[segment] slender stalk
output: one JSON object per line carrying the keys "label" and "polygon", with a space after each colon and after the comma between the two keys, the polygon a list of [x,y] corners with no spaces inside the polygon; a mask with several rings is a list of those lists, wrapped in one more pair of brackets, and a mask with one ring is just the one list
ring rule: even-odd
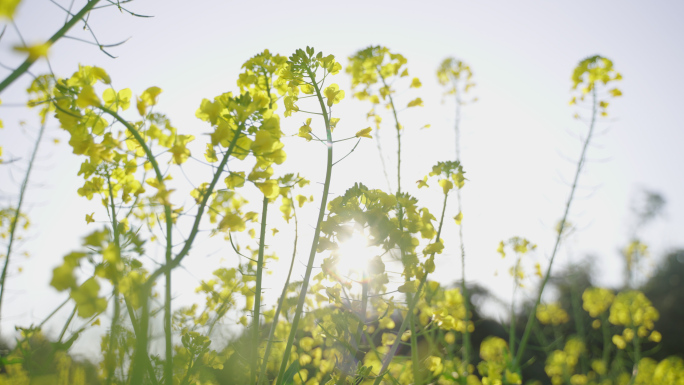
{"label": "slender stalk", "polygon": [[68,298],[65,300],[42,321],[38,326],[40,328],[50,319],[67,303],[68,303],[71,298]]}
{"label": "slender stalk", "polygon": [[329,190],[331,180],[333,157],[333,144],[329,118],[325,103],[320,89],[315,79],[315,74],[307,67],[307,72],[319,101],[325,124],[327,140],[327,160],[326,175],[319,213],[316,227],[308,261],[306,265],[306,270],[297,306],[281,364],[276,384],[279,385],[283,382],[283,377],[288,365],[291,351],[299,322],[303,309],[316,253],[322,224],[326,209]]}
{"label": "slender stalk", "polygon": [[183,385],[187,384],[190,376],[194,367],[196,360],[192,359],[191,359],[189,365],[188,363],[188,368],[186,373],[182,380],[181,379],[180,385]]}
{"label": "slender stalk", "polygon": [[387,171],[387,167],[386,166],[382,148],[381,143],[379,129],[376,129],[375,134],[376,141],[376,145],[381,163],[382,168],[384,177],[385,177],[387,184],[389,190],[392,190],[391,185]]}
{"label": "slender stalk", "polygon": [[[583,341],[587,341],[587,337],[583,321],[579,294],[575,288],[571,286],[571,298],[576,328],[580,338]],[[580,362],[582,373],[588,373],[588,364],[586,355],[580,355]]]}
{"label": "slender stalk", "polygon": [[524,333],[522,337],[518,351],[513,361],[513,366],[515,367],[520,365],[525,348],[532,328],[536,319],[536,310],[541,301],[541,297],[543,293],[544,289],[550,278],[551,270],[562,238],[562,234],[566,223],[570,207],[577,187],[579,176],[586,159],[586,154],[589,143],[592,137],[597,116],[597,101],[596,88],[592,87],[592,116],[588,134],[584,142],[569,196],[566,202],[564,213],[560,224],[547,270],[537,295],[537,297],[528,319]]}
{"label": "slender stalk", "polygon": [[639,338],[636,327],[631,327],[634,334],[633,340],[634,354],[634,359],[632,375],[630,381],[630,385],[634,383],[635,380],[638,373],[638,366],[641,359],[641,351],[640,347]]}
{"label": "slender stalk", "polygon": [[[172,337],[171,318],[172,314],[171,301],[172,292],[171,291],[171,269],[165,273],[164,313],[164,325],[165,347],[164,376],[164,383],[167,385],[173,385],[173,350]],[[170,242],[172,229],[167,226],[167,251],[165,258],[166,265],[171,262],[171,246],[168,242]]]}
{"label": "slender stalk", "polygon": [[[464,299],[465,315],[465,322],[466,326],[463,335],[463,350],[462,359],[466,366],[470,360],[470,336],[469,323],[470,313],[469,296],[466,282],[465,259],[465,252],[463,232],[463,223],[461,218],[461,222],[458,226],[458,236],[460,248],[462,274],[461,287]],[[460,95],[457,91],[456,97],[455,136],[455,149],[456,161],[460,162],[460,126],[461,104]],[[462,199],[460,189],[456,190],[458,213],[462,213]],[[509,348],[513,351],[513,345]],[[463,376],[468,373],[462,373]]]}
{"label": "slender stalk", "polygon": [[[149,304],[146,296],[151,292],[151,288],[156,279],[162,274],[168,274],[177,266],[188,253],[197,234],[202,215],[209,199],[228,160],[233,151],[242,132],[240,128],[235,134],[209,186],[202,199],[191,232],[183,248],[175,258],[171,258],[172,247],[171,236],[173,221],[169,204],[164,204],[167,232],[166,263],[153,272],[143,286],[142,291],[142,312],[139,326],[140,334],[137,339],[136,355],[147,356],[147,335],[149,320]],[[142,147],[155,172],[158,182],[163,183],[163,177],[158,164],[154,156],[137,129],[115,112],[104,107],[100,106],[101,110],[111,116],[124,125]],[[142,369],[139,357],[134,357],[131,383],[138,384],[142,382]],[[172,373],[172,361],[167,358],[166,364]],[[168,370],[165,365],[165,375]],[[170,351],[167,346],[166,353]],[[150,359],[143,359],[144,362]]]}
{"label": "slender stalk", "polygon": [[6,285],[6,280],[12,249],[14,243],[16,230],[27,188],[29,179],[42,138],[47,124],[43,123],[40,129],[29,161],[27,170],[20,188],[19,199],[10,226],[9,239],[7,248],[5,261],[0,278],[0,321],[2,318],[2,306]]}
{"label": "slender stalk", "polygon": [[[124,302],[126,306],[133,329],[136,336],[136,340],[141,338],[139,327],[139,323],[135,314],[135,312],[132,306],[124,294]],[[145,356],[145,367],[148,372],[149,379],[154,385],[158,384],[154,370],[148,356]]]}
{"label": "slender stalk", "polygon": [[[209,328],[206,334],[206,336],[210,338],[216,325],[221,318],[225,315],[225,313],[231,304],[229,302],[225,301],[221,303],[221,305],[217,308],[216,313],[216,315],[210,324]],[[235,291],[235,286],[231,292],[230,291],[230,296],[232,296]]]}
{"label": "slender stalk", "polygon": [[460,127],[461,105],[461,101],[459,92],[456,92],[455,97],[456,101],[455,116],[455,156],[457,161],[460,161]]}
{"label": "slender stalk", "polygon": [[[414,316],[412,312],[407,314],[410,330],[410,337],[412,360],[413,364],[412,367],[415,383],[419,385],[422,384],[421,374],[419,368],[419,359],[417,349],[417,336]],[[398,199],[401,192],[401,127],[391,93],[389,93],[388,96],[395,123],[395,127],[397,135],[397,190],[396,195]],[[403,208],[399,202],[398,204],[398,219],[400,231],[403,234]],[[402,260],[406,265],[405,254],[403,244],[400,244],[400,249],[402,256]],[[389,88],[384,77],[380,74],[380,78],[384,86]],[[411,294],[407,292],[407,298],[410,303],[411,300]]]}
{"label": "slender stalk", "polygon": [[[172,385],[173,362],[170,319],[171,314],[170,301],[170,275],[171,269],[163,271],[166,276],[166,282],[164,314],[165,341],[166,345],[165,350],[166,359],[164,365],[165,384]],[[140,134],[137,129],[124,119],[116,112],[102,106],[98,107],[104,112],[108,114],[124,125],[127,129],[132,134],[143,149],[155,172],[156,180],[164,187],[164,179],[156,159]],[[172,236],[173,222],[170,204],[165,202],[164,209],[166,228],[166,249],[165,256],[166,264],[163,266],[169,266],[172,262]],[[141,316],[142,320],[140,326],[142,334],[137,340],[138,347],[145,345],[144,353],[147,355],[147,328],[149,315],[147,311],[149,306],[143,305],[143,312]],[[142,375],[142,368],[137,371],[133,369],[133,380],[140,380]],[[134,363],[133,368],[140,367]],[[143,303],[148,302],[143,299]]]}
{"label": "slender stalk", "polygon": [[262,204],[262,213],[259,246],[257,265],[255,295],[253,312],[251,358],[250,384],[256,384],[257,372],[259,367],[258,362],[258,349],[260,342],[260,315],[261,299],[262,283],[263,267],[265,243],[267,215],[268,205],[269,198],[264,196]]}
{"label": "slender stalk", "polygon": [[[515,295],[517,290],[518,284],[517,277],[514,281],[514,286],[513,290],[512,297],[510,312],[509,338],[509,351],[515,351],[515,327],[516,321],[515,316],[516,318],[515,309]],[[519,258],[518,261],[519,264]],[[465,334],[464,337],[465,339]]]}
{"label": "slender stalk", "polygon": [[[51,45],[64,36],[68,30],[72,27],[88,13],[100,0],[90,0],[83,8],[63,25],[56,33],[52,35],[48,41]],[[0,93],[7,87],[28,70],[37,59],[28,58],[0,83]]]}
{"label": "slender stalk", "polygon": [[61,342],[67,330],[77,311],[78,307],[77,304],[72,311],[67,321],[63,327],[58,338],[57,343]]}
{"label": "slender stalk", "polygon": [[[230,156],[234,150],[238,139],[242,135],[241,128],[234,136],[211,182],[200,203],[193,227],[180,253],[168,263],[160,267],[152,273],[143,286],[141,296],[142,300],[141,319],[139,324],[140,334],[137,339],[136,354],[147,358],[147,335],[149,323],[149,303],[148,298],[151,292],[152,286],[157,278],[162,274],[167,274],[177,266],[188,253],[197,234],[201,218],[210,196],[213,191]],[[136,384],[141,383],[143,373],[138,360],[134,360],[131,383]]]}
{"label": "slender stalk", "polygon": [[[259,247],[257,266],[257,270],[253,316],[253,320],[252,329],[253,327],[252,355],[250,377],[250,384],[255,384],[257,380],[258,356],[258,348],[260,344],[260,333],[259,329],[262,285],[263,269],[263,262],[265,245],[266,227],[268,203],[268,198],[264,195],[262,206],[262,212]],[[272,101],[269,83],[269,77],[264,69],[263,75],[266,83],[266,88],[269,99],[269,108],[272,108]],[[267,357],[264,357],[264,363],[267,363]],[[260,377],[258,381],[262,381]]]}
{"label": "slender stalk", "polygon": [[366,316],[368,301],[368,293],[369,287],[367,273],[364,269],[362,277],[362,288],[361,307],[359,317],[359,324],[357,330],[357,349],[360,350],[362,333],[363,333],[366,322]]}
{"label": "slender stalk", "polygon": [[[380,353],[377,349],[377,348],[373,342],[373,336],[371,336],[365,329],[363,332],[365,337],[368,342],[370,350],[373,351],[373,352],[378,360],[382,360]],[[389,373],[387,373],[395,384],[399,384],[397,380]]]}
{"label": "slender stalk", "polygon": [[[170,336],[170,278],[170,272],[177,266],[188,253],[197,234],[202,215],[209,199],[228,160],[235,148],[238,139],[243,131],[241,127],[235,134],[209,186],[203,197],[190,234],[183,248],[175,258],[171,257],[172,249],[171,236],[173,221],[169,204],[164,204],[167,236],[166,253],[166,263],[152,273],[141,289],[142,307],[141,319],[138,326],[139,333],[136,339],[136,356],[134,357],[131,378],[131,384],[137,384],[142,383],[143,369],[140,362],[143,361],[150,365],[147,351],[149,316],[149,305],[147,298],[156,279],[162,274],[167,275],[167,295],[165,299],[165,315],[166,359],[164,369],[166,381],[172,381],[173,364],[172,359],[172,346]],[[163,177],[156,159],[137,129],[115,112],[104,107],[100,106],[101,110],[113,117],[125,126],[143,149],[155,172],[157,180],[163,184]]]}
{"label": "slender stalk", "polygon": [[[410,334],[411,357],[412,363],[412,369],[414,377],[414,383],[419,385],[422,384],[422,374],[420,370],[417,340],[416,317],[412,310],[407,316],[409,320]],[[417,303],[420,298],[417,294],[415,298],[415,303]]]}
{"label": "slender stalk", "polygon": [[610,334],[609,326],[607,317],[604,311],[601,315],[601,324],[603,339],[603,346],[602,353],[603,351],[602,361],[607,368],[608,366],[612,344]]}
{"label": "slender stalk", "polygon": [[[116,336],[117,324],[119,319],[120,311],[118,284],[116,275],[114,275],[113,283],[113,291],[114,311],[110,328],[109,348],[105,358],[105,366],[107,374],[106,383],[111,385],[112,381],[112,377],[115,369],[113,368],[114,362],[112,355],[114,351],[114,347],[116,340]],[[111,218],[115,243],[118,255],[118,259],[121,259],[120,244],[120,237],[116,212],[116,207],[114,201],[114,195],[109,174],[108,173],[107,178],[110,202]]]}
{"label": "slender stalk", "polygon": [[260,371],[257,385],[262,385],[266,378],[266,373],[268,361],[270,356],[270,352],[274,342],[273,340],[275,332],[284,301],[286,297],[289,284],[296,256],[298,239],[298,223],[296,213],[295,206],[293,203],[293,217],[295,221],[295,231],[294,244],[290,267],[288,273],[276,310],[271,326],[267,343],[262,361],[262,365]]}
{"label": "slender stalk", "polygon": [[[397,142],[398,146],[397,153],[397,194],[401,193],[401,126],[398,120],[397,112],[394,104],[393,99],[390,92],[388,96],[390,103],[391,108],[395,122],[395,126],[397,133]],[[384,77],[380,74],[380,78],[384,86],[389,88]],[[378,73],[381,73],[380,69]]]}
{"label": "slender stalk", "polygon": [[[407,317],[406,315],[403,320],[394,342],[387,354],[383,360],[383,364],[373,384],[374,385],[379,385],[387,370],[391,361],[396,353],[401,340],[401,337],[408,325],[409,316],[413,311],[420,298],[421,292],[427,280],[428,274],[426,271],[422,279],[420,279],[419,285],[414,296],[409,300]],[[448,195],[449,194],[445,194],[440,221],[436,237],[437,241],[440,239],[442,230]],[[434,253],[428,258],[434,258],[435,253]]]}
{"label": "slender stalk", "polygon": [[109,357],[105,357],[105,365],[107,369],[107,376],[106,380],[107,384],[111,384],[115,370],[114,366],[115,362],[113,357],[111,357],[114,353],[114,347],[116,343],[117,330],[117,326],[118,320],[120,316],[120,308],[118,286],[116,284],[113,290],[114,311],[110,328],[109,349],[106,355]]}

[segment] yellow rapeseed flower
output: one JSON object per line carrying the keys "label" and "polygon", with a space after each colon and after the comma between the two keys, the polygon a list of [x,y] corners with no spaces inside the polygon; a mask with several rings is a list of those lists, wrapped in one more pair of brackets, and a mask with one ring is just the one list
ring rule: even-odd
{"label": "yellow rapeseed flower", "polygon": [[587,288],[582,295],[583,303],[583,307],[591,316],[595,318],[608,309],[615,297],[613,293],[609,290],[604,288]]}
{"label": "yellow rapeseed flower", "polygon": [[650,330],[654,329],[654,322],[658,320],[659,314],[645,295],[639,291],[626,291],[618,294],[615,299],[610,308],[610,313],[609,320],[612,324],[624,326],[629,328],[643,326]]}
{"label": "yellow rapeseed flower", "polygon": [[554,325],[559,325],[565,323],[569,321],[569,317],[567,313],[562,309],[558,303],[552,303],[550,304],[540,304],[537,309],[536,316],[540,323],[547,325],[550,324]]}

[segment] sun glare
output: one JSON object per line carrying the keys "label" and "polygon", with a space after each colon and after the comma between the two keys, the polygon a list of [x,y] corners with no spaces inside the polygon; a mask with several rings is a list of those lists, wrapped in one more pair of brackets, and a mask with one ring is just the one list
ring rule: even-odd
{"label": "sun glare", "polygon": [[340,243],[338,252],[339,258],[336,268],[339,274],[347,279],[359,280],[363,278],[364,274],[368,272],[369,263],[373,257],[381,255],[383,251],[379,246],[368,246],[368,239],[361,233],[355,231],[350,238],[345,241]]}

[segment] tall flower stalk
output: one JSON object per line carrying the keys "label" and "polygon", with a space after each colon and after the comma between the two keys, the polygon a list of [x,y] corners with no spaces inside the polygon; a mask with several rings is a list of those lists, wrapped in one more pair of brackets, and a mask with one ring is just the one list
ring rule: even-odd
{"label": "tall flower stalk", "polygon": [[[452,57],[444,59],[437,71],[438,80],[441,85],[449,87],[444,95],[453,95],[455,100],[455,118],[454,122],[455,154],[455,160],[461,163],[461,129],[460,125],[461,121],[461,107],[469,101],[463,99],[475,84],[472,80],[472,72],[469,66],[465,63]],[[462,274],[461,281],[461,288],[465,301],[466,314],[465,323],[469,324],[469,296],[466,282],[465,261],[466,257],[463,233],[463,220],[461,191],[457,188],[456,193],[457,207],[458,213],[454,218],[458,228],[458,235]],[[462,356],[463,363],[470,363],[470,334],[471,332],[467,326],[464,333]]]}
{"label": "tall flower stalk", "polygon": [[[607,116],[608,98],[622,96],[621,91],[616,88],[606,89],[609,83],[621,80],[622,76],[613,69],[613,63],[609,59],[599,56],[593,56],[581,61],[575,69],[572,76],[573,90],[579,90],[579,95],[573,96],[570,102],[571,106],[588,98],[591,106],[591,115],[588,121],[588,132],[584,140],[569,195],[566,201],[564,211],[558,227],[554,245],[544,277],[538,291],[534,305],[531,311],[517,351],[514,356],[513,367],[519,367],[522,363],[522,359],[532,330],[536,320],[536,310],[540,303],[543,292],[550,278],[554,260],[558,252],[575,192],[578,185],[579,177],[585,165],[588,147],[593,135],[599,116]],[[581,118],[576,113],[575,118]]]}

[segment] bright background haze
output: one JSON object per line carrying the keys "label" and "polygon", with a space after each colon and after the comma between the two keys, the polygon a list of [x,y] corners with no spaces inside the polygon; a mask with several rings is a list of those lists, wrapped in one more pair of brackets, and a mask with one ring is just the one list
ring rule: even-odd
{"label": "bright background haze", "polygon": [[[665,214],[640,235],[650,247],[653,265],[668,251],[682,246],[684,200],[681,102],[683,50],[679,41],[684,35],[684,2],[669,1],[421,1],[270,2],[146,0],[126,4],[131,11],[154,18],[136,18],[111,8],[91,13],[89,22],[101,44],[129,41],[108,51],[118,58],[112,59],[93,46],[64,38],[51,48],[50,63],[56,76],[69,77],[81,64],[105,67],[117,89],[129,87],[136,96],[152,85],[164,89],[157,110],[167,114],[180,133],[196,135],[194,156],[201,159],[208,125],[194,117],[201,100],[238,89],[235,83],[242,63],[265,48],[285,56],[309,45],[347,65],[347,57],[370,45],[383,45],[407,57],[410,77],[419,76],[424,87],[397,96],[401,100],[421,96],[426,107],[408,111],[400,118],[405,125],[402,186],[438,215],[442,198],[415,187],[414,181],[424,177],[435,162],[454,159],[453,101],[444,99],[434,71],[444,58],[452,55],[470,64],[477,84],[472,93],[479,101],[463,107],[461,125],[462,161],[468,181],[462,191],[468,279],[488,288],[503,301],[510,301],[509,257],[503,261],[496,251],[499,241],[520,235],[540,245],[534,258],[544,266],[553,246],[554,228],[562,213],[587,126],[572,118],[577,109],[569,105],[572,70],[581,59],[597,54],[610,58],[625,80],[617,84],[624,96],[610,102],[609,117],[599,125],[569,218],[576,230],[564,244],[555,271],[570,262],[594,260],[596,284],[616,287],[623,284],[624,263],[619,251],[628,241],[635,220],[631,210],[643,189],[661,193],[667,201]],[[2,332],[41,321],[66,296],[48,286],[53,270],[68,252],[79,248],[81,236],[97,228],[85,225],[85,215],[94,212],[97,220],[107,219],[98,199],[89,202],[75,193],[83,180],[76,175],[82,159],[70,153],[68,136],[52,119],[28,192],[26,209],[33,223],[20,251],[29,251],[30,259],[16,258],[11,267],[2,320]],[[0,196],[5,206],[14,202],[37,127],[35,116],[19,106],[27,101],[24,91],[31,79],[26,75],[1,94],[0,115],[6,127],[0,133],[4,161],[20,158],[15,164],[0,166]],[[174,278],[175,306],[197,300],[192,290],[217,267],[236,263],[231,250],[215,254],[222,241],[216,239],[197,244]],[[387,189],[374,140],[366,140],[333,171],[332,198],[359,181],[373,188]],[[47,0],[25,0],[17,11],[16,24],[28,44],[45,41],[64,21],[64,12]],[[284,140],[290,168],[275,172],[298,171],[312,181],[311,193],[319,200],[324,173],[324,147],[295,137]],[[334,134],[340,139],[370,125],[364,118],[370,105],[351,99],[350,77],[343,72],[330,80],[346,91],[346,98],[332,110],[341,120]],[[452,198],[444,235],[447,250],[437,258],[436,279],[448,285],[461,278],[456,227],[451,219],[457,212]],[[385,115],[381,136],[393,190],[396,186],[396,141],[390,117]],[[295,279],[301,278],[316,218],[303,212],[300,222],[302,235]],[[10,49],[20,41],[11,25],[0,42],[0,63],[13,68],[24,59]],[[283,230],[269,243],[286,263],[291,252],[289,233]],[[272,301],[280,290],[285,263],[267,280],[266,299]],[[285,134],[292,135],[308,116],[300,113],[282,120]],[[194,185],[204,181],[191,171],[198,164],[190,159],[184,169]],[[91,40],[82,23],[71,29],[70,36]],[[95,355],[100,345],[81,341],[75,348]],[[504,318],[498,304],[484,306],[491,316]],[[44,60],[30,69],[35,75],[48,71]],[[350,148],[339,145],[336,160]],[[160,257],[154,247],[147,247],[151,257]],[[530,297],[532,284],[520,294]],[[79,9],[85,1],[76,1],[73,9]],[[273,209],[275,226],[280,212]]]}

